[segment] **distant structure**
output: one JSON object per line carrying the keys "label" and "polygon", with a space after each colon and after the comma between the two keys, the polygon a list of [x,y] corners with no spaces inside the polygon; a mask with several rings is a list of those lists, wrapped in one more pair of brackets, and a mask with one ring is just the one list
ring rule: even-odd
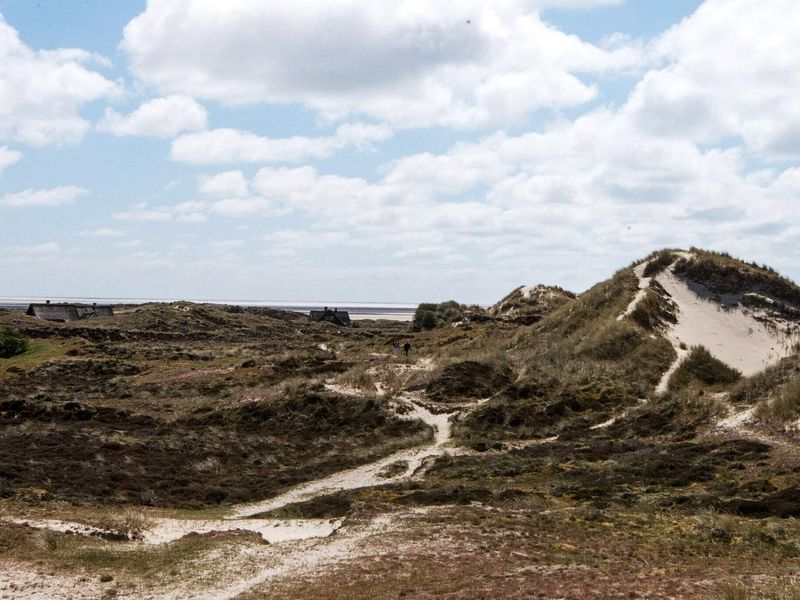
{"label": "distant structure", "polygon": [[317,322],[324,321],[330,322],[336,325],[346,327],[350,327],[351,321],[348,311],[340,311],[336,308],[331,309],[325,306],[323,310],[314,310],[310,311],[310,316],[312,320]]}
{"label": "distant structure", "polygon": [[111,306],[93,304],[51,303],[49,300],[44,303],[31,303],[25,314],[44,320],[58,322],[68,322],[100,317],[109,317],[113,316],[113,310]]}

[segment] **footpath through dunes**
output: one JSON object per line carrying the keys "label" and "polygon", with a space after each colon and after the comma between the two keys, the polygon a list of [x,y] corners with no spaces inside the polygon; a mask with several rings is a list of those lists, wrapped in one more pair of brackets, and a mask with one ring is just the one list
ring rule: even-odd
{"label": "footpath through dunes", "polygon": [[[292,519],[273,517],[269,514],[291,505],[340,492],[389,485],[423,476],[426,463],[446,453],[457,454],[464,451],[451,446],[451,417],[481,404],[480,400],[447,413],[435,413],[425,407],[425,391],[403,392],[391,402],[401,419],[420,420],[433,430],[430,442],[420,447],[402,450],[374,462],[299,485],[273,498],[231,507],[228,515],[218,518],[148,518],[147,523],[134,533],[54,519],[26,519],[0,516],[1,521],[38,529],[116,541],[125,540],[130,551],[143,547],[168,545],[191,536],[206,536],[251,532],[271,546],[245,550],[220,559],[225,566],[226,577],[215,584],[204,583],[203,592],[192,591],[193,584],[187,581],[179,590],[137,591],[130,596],[138,598],[230,598],[267,581],[352,557],[362,542],[390,528],[409,511],[398,511],[349,525],[346,518]],[[0,576],[0,589],[11,598],[35,598],[44,589],[48,598],[69,598],[78,584],[55,577],[48,585],[46,576],[38,593],[29,588],[14,590],[12,582],[25,580],[30,574],[24,567],[19,566]],[[432,359],[424,358],[411,365],[391,364],[373,367],[379,390],[383,388],[382,381],[389,373],[423,371],[433,369]],[[256,555],[267,567],[253,568]],[[339,392],[341,388],[331,381],[327,385]],[[53,587],[63,586],[63,594]],[[359,393],[354,390],[343,390],[347,393]],[[117,597],[128,597],[124,592]]]}

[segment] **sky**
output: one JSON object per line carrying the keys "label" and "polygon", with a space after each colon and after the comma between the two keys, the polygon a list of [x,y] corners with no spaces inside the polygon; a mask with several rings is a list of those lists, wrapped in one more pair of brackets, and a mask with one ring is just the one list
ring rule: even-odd
{"label": "sky", "polygon": [[800,52],[795,41],[800,5],[796,0],[363,0],[38,0],[0,0],[0,296],[57,296],[298,301],[422,302],[447,299],[487,305],[521,284],[552,283],[579,292],[658,248],[694,246],[723,251],[771,266],[795,280],[800,276],[798,204],[800,183]]}

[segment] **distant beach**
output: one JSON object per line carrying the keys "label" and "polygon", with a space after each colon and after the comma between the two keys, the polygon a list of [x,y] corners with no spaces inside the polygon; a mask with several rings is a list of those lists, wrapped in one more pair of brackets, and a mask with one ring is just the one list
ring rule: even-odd
{"label": "distant beach", "polygon": [[320,309],[328,306],[349,312],[352,320],[380,319],[398,321],[408,321],[412,320],[417,304],[353,302],[276,301],[221,300],[130,298],[70,297],[0,297],[0,308],[25,310],[30,303],[48,301],[55,302],[124,305],[185,301],[190,303],[229,305],[248,307],[264,307],[306,313],[313,309]]}

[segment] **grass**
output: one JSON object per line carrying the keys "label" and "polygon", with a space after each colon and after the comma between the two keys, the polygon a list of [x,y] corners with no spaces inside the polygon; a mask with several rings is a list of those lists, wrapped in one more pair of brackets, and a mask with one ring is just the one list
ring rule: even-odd
{"label": "grass", "polygon": [[4,359],[0,359],[0,381],[15,375],[17,370],[29,370],[39,366],[50,360],[54,360],[66,357],[66,349],[63,343],[51,340],[35,340],[30,342],[26,351],[10,358]]}
{"label": "grass", "polygon": [[675,268],[676,273],[703,284],[713,292],[719,294],[760,293],[798,308],[800,307],[800,288],[791,280],[781,275],[768,266],[739,260],[726,253],[711,252],[694,248],[690,251],[696,256],[691,260],[680,259]]}
{"label": "grass", "polygon": [[741,379],[741,373],[717,359],[703,346],[696,346],[691,349],[689,356],[683,361],[670,380],[669,385],[670,390],[678,390],[686,387],[695,382],[705,386],[720,387],[730,386]]}
{"label": "grass", "polygon": [[361,363],[354,366],[342,373],[336,376],[335,380],[337,384],[349,387],[372,394],[376,393],[376,382],[375,378],[369,371],[369,364]]}
{"label": "grass", "polygon": [[755,413],[756,418],[760,421],[768,424],[783,427],[800,419],[800,378],[783,385],[779,388],[771,395],[760,402],[757,406]]}
{"label": "grass", "polygon": [[736,580],[715,585],[713,590],[706,596],[706,600],[800,600],[800,585],[792,581],[780,582],[756,586],[748,585]]}
{"label": "grass", "polygon": [[648,263],[643,271],[643,277],[654,277],[663,271],[676,260],[677,257],[674,251],[670,250],[663,250],[648,258]]}

